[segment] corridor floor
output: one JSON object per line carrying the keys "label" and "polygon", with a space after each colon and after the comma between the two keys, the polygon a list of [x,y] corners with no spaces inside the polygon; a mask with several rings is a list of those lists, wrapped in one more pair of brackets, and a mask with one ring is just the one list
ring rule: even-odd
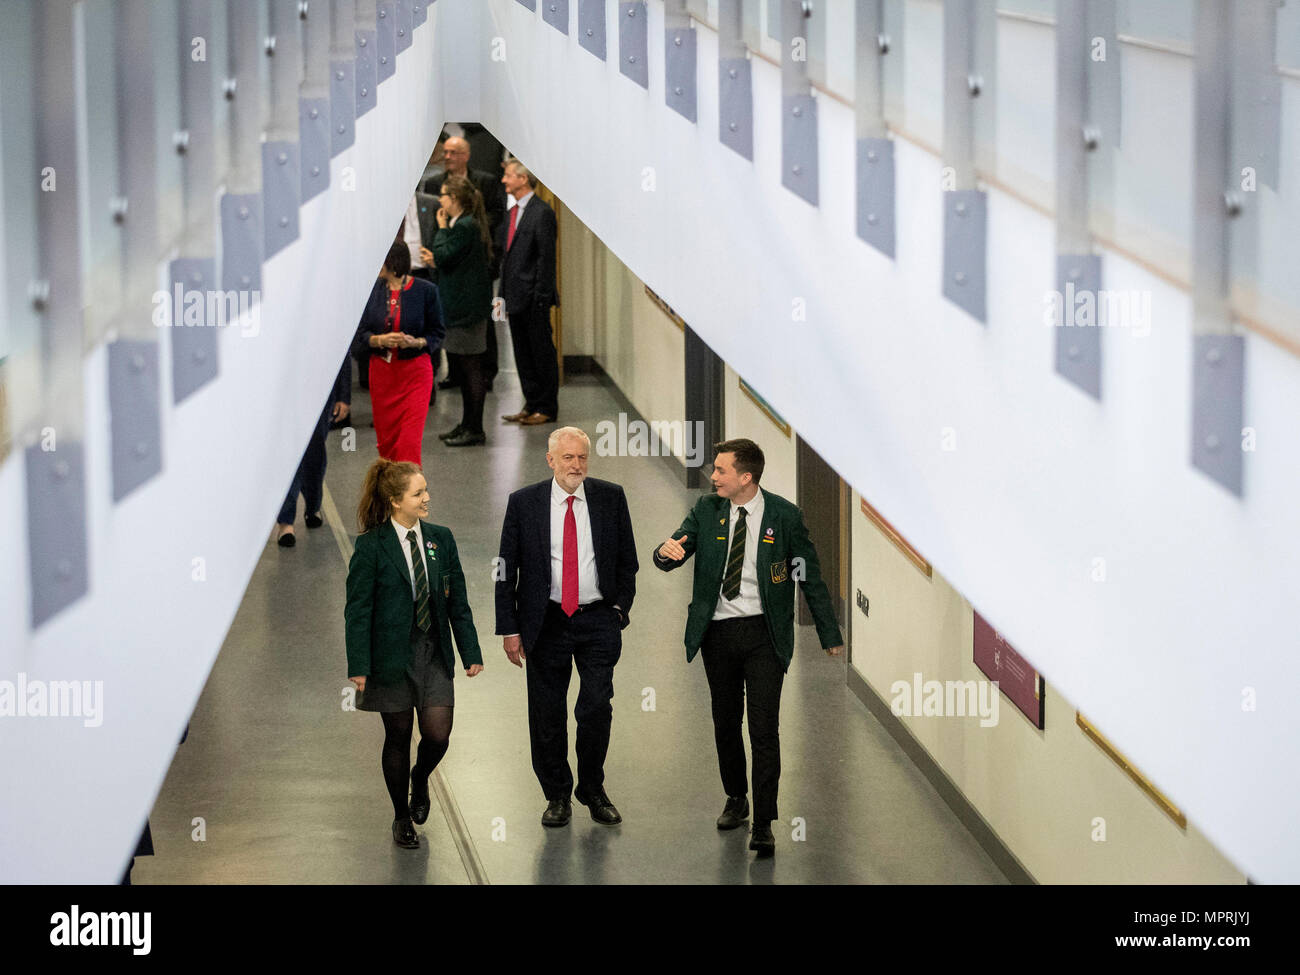
{"label": "corridor floor", "polygon": [[[682,641],[691,570],[667,574],[653,568],[649,552],[678,525],[695,497],[661,458],[591,456],[589,474],[623,484],[631,506],[640,562],[636,600],[615,675],[614,724],[606,771],[606,790],[625,818],[621,827],[599,827],[577,803],[569,827],[548,831],[538,821],[546,805],[529,763],[525,674],[509,664],[494,633],[492,564],[508,492],[550,476],[544,457],[549,426],[523,428],[498,421],[521,404],[516,374],[503,370],[487,403],[489,444],[480,448],[447,448],[435,437],[459,419],[459,391],[440,391],[426,428],[422,455],[432,497],[429,520],[451,527],[457,541],[486,666],[473,680],[457,668],[455,722],[449,752],[438,770],[443,784],[415,851],[397,849],[390,836],[391,810],[380,771],[381,722],[375,714],[345,710],[344,586],[362,474],[376,453],[368,396],[354,389],[355,451],[342,451],[340,431],[329,433],[326,526],[308,531],[298,513],[296,547],[283,550],[269,539],[150,816],[156,856],[136,859],[134,883],[874,883],[1006,883],[1006,879],[899,747],[846,686],[846,659],[825,656],[811,626],[801,627],[781,709],[782,770],[776,856],[762,861],[747,851],[746,830],[721,833],[713,825],[724,801],[713,743],[708,690],[700,659],[687,666]],[[598,420],[619,416],[619,399],[595,379],[579,376],[561,389],[562,423],[582,426],[594,439]]]}

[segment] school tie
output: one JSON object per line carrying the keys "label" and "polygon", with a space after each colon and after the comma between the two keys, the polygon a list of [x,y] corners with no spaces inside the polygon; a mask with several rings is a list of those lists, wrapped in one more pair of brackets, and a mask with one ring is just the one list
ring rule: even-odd
{"label": "school tie", "polygon": [[564,521],[562,569],[562,593],[561,608],[567,616],[572,616],[579,606],[579,581],[576,519],[573,511],[574,495],[570,495],[566,500],[568,506]]}
{"label": "school tie", "polygon": [[423,556],[418,547],[415,530],[411,529],[407,533],[406,538],[410,548],[414,577],[416,585],[416,600],[415,604],[416,622],[420,629],[427,632],[430,626],[429,591],[427,576],[423,560]]}
{"label": "school tie", "polygon": [[747,510],[740,506],[730,547],[722,591],[723,596],[728,600],[734,600],[739,596],[742,570],[745,556]]}
{"label": "school tie", "polygon": [[509,224],[506,250],[508,251],[512,244],[516,229],[520,207],[517,205],[511,209],[510,224]]}

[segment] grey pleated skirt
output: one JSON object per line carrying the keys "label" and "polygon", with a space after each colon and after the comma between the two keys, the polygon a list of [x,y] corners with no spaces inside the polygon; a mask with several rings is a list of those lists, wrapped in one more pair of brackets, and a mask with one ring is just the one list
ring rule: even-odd
{"label": "grey pleated skirt", "polygon": [[367,678],[366,689],[358,694],[356,706],[359,710],[378,712],[393,712],[429,707],[454,707],[453,678],[446,665],[437,634],[436,619],[428,634],[415,627],[412,628],[412,655],[403,678],[395,682],[382,684]]}
{"label": "grey pleated skirt", "polygon": [[443,343],[443,347],[447,353],[465,355],[479,354],[486,351],[486,342],[487,328],[492,326],[486,318],[468,326],[448,328]]}

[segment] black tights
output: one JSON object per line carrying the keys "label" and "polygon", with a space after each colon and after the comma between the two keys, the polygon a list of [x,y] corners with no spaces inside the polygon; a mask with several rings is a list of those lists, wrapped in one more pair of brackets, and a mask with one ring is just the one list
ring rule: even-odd
{"label": "black tights", "polygon": [[485,353],[467,355],[448,353],[449,363],[453,363],[460,377],[463,402],[461,426],[467,431],[474,434],[482,434],[484,406],[488,379],[485,370]]}
{"label": "black tights", "polygon": [[410,745],[416,709],[394,712],[381,712],[385,733],[381,763],[386,784],[394,808],[395,820],[409,817],[408,800],[408,775],[418,785],[427,786],[428,778],[448,750],[453,714],[453,707],[429,707],[418,710],[420,738],[414,771],[410,767]]}

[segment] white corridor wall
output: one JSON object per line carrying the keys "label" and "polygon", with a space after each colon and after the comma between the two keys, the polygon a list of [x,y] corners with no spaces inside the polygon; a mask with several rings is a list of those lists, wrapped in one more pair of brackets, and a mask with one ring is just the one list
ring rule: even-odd
{"label": "white corridor wall", "polygon": [[[0,469],[0,649],[0,680],[103,680],[103,717],[97,728],[73,718],[0,717],[0,883],[117,883],[125,867],[268,536],[277,511],[354,333],[360,312],[444,119],[436,40],[442,4],[435,4],[397,61],[396,74],[378,87],[378,106],[357,120],[355,145],[332,160],[330,189],[301,208],[301,237],[264,265],[258,329],[230,326],[220,336],[220,377],[175,408],[171,408],[169,330],[160,330],[163,397],[163,473],[115,505],[111,499],[105,353],[101,346],[85,360],[86,445],[89,594],[30,635],[23,452],[15,450]],[[196,580],[193,559],[203,559],[204,580]]]}
{"label": "white corridor wall", "polygon": [[[650,2],[648,92],[618,73],[616,4],[608,4],[609,60],[602,62],[578,46],[575,21],[566,37],[514,0],[439,0],[478,18],[479,37],[456,45],[443,68],[478,76],[480,120],[517,155],[642,279],[668,302],[1001,631],[1244,870],[1259,881],[1300,881],[1300,846],[1290,829],[1300,813],[1296,768],[1300,715],[1280,691],[1300,685],[1300,655],[1295,654],[1295,592],[1300,591],[1300,509],[1291,497],[1300,477],[1300,441],[1290,435],[1300,398],[1300,360],[1253,335],[1247,339],[1245,416],[1260,445],[1247,459],[1243,499],[1227,494],[1190,466],[1190,310],[1188,296],[1112,253],[1103,256],[1106,286],[1152,293],[1151,335],[1110,332],[1104,337],[1104,400],[1096,403],[1053,373],[1053,332],[1043,325],[1043,296],[1053,285],[1053,222],[993,188],[989,194],[988,326],[975,322],[939,296],[942,228],[939,160],[913,143],[896,140],[898,259],[891,262],[854,237],[854,122],[851,108],[825,97],[818,99],[821,208],[811,207],[780,186],[779,71],[769,62],[754,60],[755,140],[752,164],[718,143],[717,36],[698,27],[698,124],[664,107],[663,5]],[[795,299],[806,301],[806,320],[792,320]],[[1105,561],[1105,582],[1092,581],[1098,558]],[[957,449],[943,450],[946,430]]]}

